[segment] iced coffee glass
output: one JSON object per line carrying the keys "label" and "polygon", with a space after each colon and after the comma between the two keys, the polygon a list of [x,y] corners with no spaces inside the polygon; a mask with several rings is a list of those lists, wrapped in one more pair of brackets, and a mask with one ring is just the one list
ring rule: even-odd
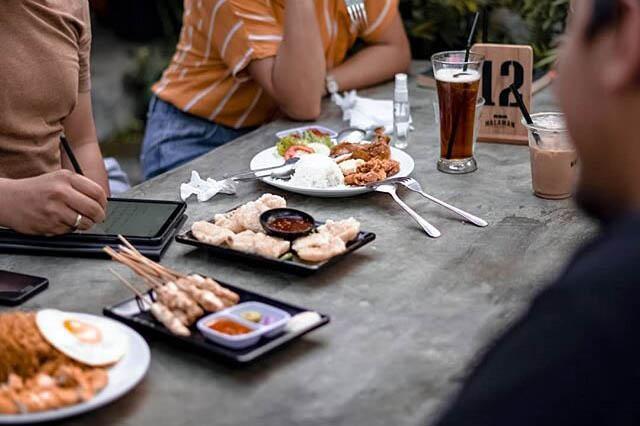
{"label": "iced coffee glass", "polygon": [[560,113],[540,113],[531,115],[534,124],[530,125],[523,120],[523,124],[529,129],[529,143],[531,158],[532,182],[535,195],[547,199],[564,199],[572,196],[578,176],[579,164],[578,155],[570,139],[565,123],[564,114]]}
{"label": "iced coffee glass", "polygon": [[445,173],[456,174],[470,173],[477,170],[477,163],[474,157],[474,136],[476,125],[476,111],[479,94],[482,69],[484,57],[471,52],[465,61],[465,51],[452,51],[435,54],[432,58],[432,63],[437,86],[440,119],[441,147],[441,153],[437,169]]}

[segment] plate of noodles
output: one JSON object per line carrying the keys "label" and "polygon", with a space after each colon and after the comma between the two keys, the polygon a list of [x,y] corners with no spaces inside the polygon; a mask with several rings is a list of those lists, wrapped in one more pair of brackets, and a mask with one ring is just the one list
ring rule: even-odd
{"label": "plate of noodles", "polygon": [[100,408],[126,394],[144,378],[150,364],[150,353],[148,345],[140,335],[128,327],[110,319],[87,314],[65,312],[49,309],[36,312],[12,312],[0,314],[0,424],[29,424],[63,419]]}
{"label": "plate of noodles", "polygon": [[292,176],[280,179],[257,173],[265,183],[287,191],[315,197],[334,198],[355,196],[372,191],[366,185],[394,177],[407,177],[413,172],[415,165],[413,158],[403,151],[390,146],[391,137],[380,128],[373,135],[371,140],[357,143],[344,142],[338,143],[325,134],[324,139],[297,138],[280,137],[276,146],[263,150],[253,157],[250,163],[250,170],[256,170],[278,166],[295,156],[300,158],[294,166],[295,170]]}

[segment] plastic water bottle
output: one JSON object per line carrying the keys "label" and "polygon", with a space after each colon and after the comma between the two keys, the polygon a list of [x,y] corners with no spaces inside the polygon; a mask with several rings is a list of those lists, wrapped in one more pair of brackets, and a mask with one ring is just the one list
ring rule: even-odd
{"label": "plastic water bottle", "polygon": [[410,108],[408,87],[406,74],[395,74],[395,80],[394,103],[394,147],[401,149],[405,149],[408,147],[408,143],[410,126]]}

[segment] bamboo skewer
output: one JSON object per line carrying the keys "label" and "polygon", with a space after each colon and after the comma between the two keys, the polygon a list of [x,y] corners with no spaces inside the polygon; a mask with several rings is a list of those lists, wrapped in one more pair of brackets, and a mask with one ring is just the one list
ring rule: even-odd
{"label": "bamboo skewer", "polygon": [[121,243],[117,248],[107,247],[102,248],[112,259],[126,266],[142,279],[145,285],[155,292],[156,296],[160,295],[160,300],[152,303],[144,299],[141,292],[128,281],[111,269],[112,273],[125,285],[150,306],[151,311],[154,316],[175,334],[180,335],[188,335],[189,331],[186,327],[192,325],[194,321],[206,312],[217,312],[229,306],[237,304],[239,298],[236,294],[212,281],[216,285],[203,286],[202,282],[205,278],[185,275],[152,261],[139,252],[126,238],[119,236]]}
{"label": "bamboo skewer", "polygon": [[141,292],[137,289],[128,281],[114,270],[110,267],[109,270],[122,284],[133,292],[143,303],[147,303],[149,306],[149,303],[144,297]]}

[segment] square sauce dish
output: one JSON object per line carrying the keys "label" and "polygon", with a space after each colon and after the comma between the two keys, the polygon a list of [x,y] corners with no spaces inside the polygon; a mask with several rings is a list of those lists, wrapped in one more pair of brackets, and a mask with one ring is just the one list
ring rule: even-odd
{"label": "square sauce dish", "polygon": [[197,328],[206,338],[218,344],[229,348],[238,349],[246,348],[255,345],[263,337],[272,337],[282,332],[287,323],[292,318],[290,314],[280,309],[258,302],[247,302],[204,317],[198,321]]}

